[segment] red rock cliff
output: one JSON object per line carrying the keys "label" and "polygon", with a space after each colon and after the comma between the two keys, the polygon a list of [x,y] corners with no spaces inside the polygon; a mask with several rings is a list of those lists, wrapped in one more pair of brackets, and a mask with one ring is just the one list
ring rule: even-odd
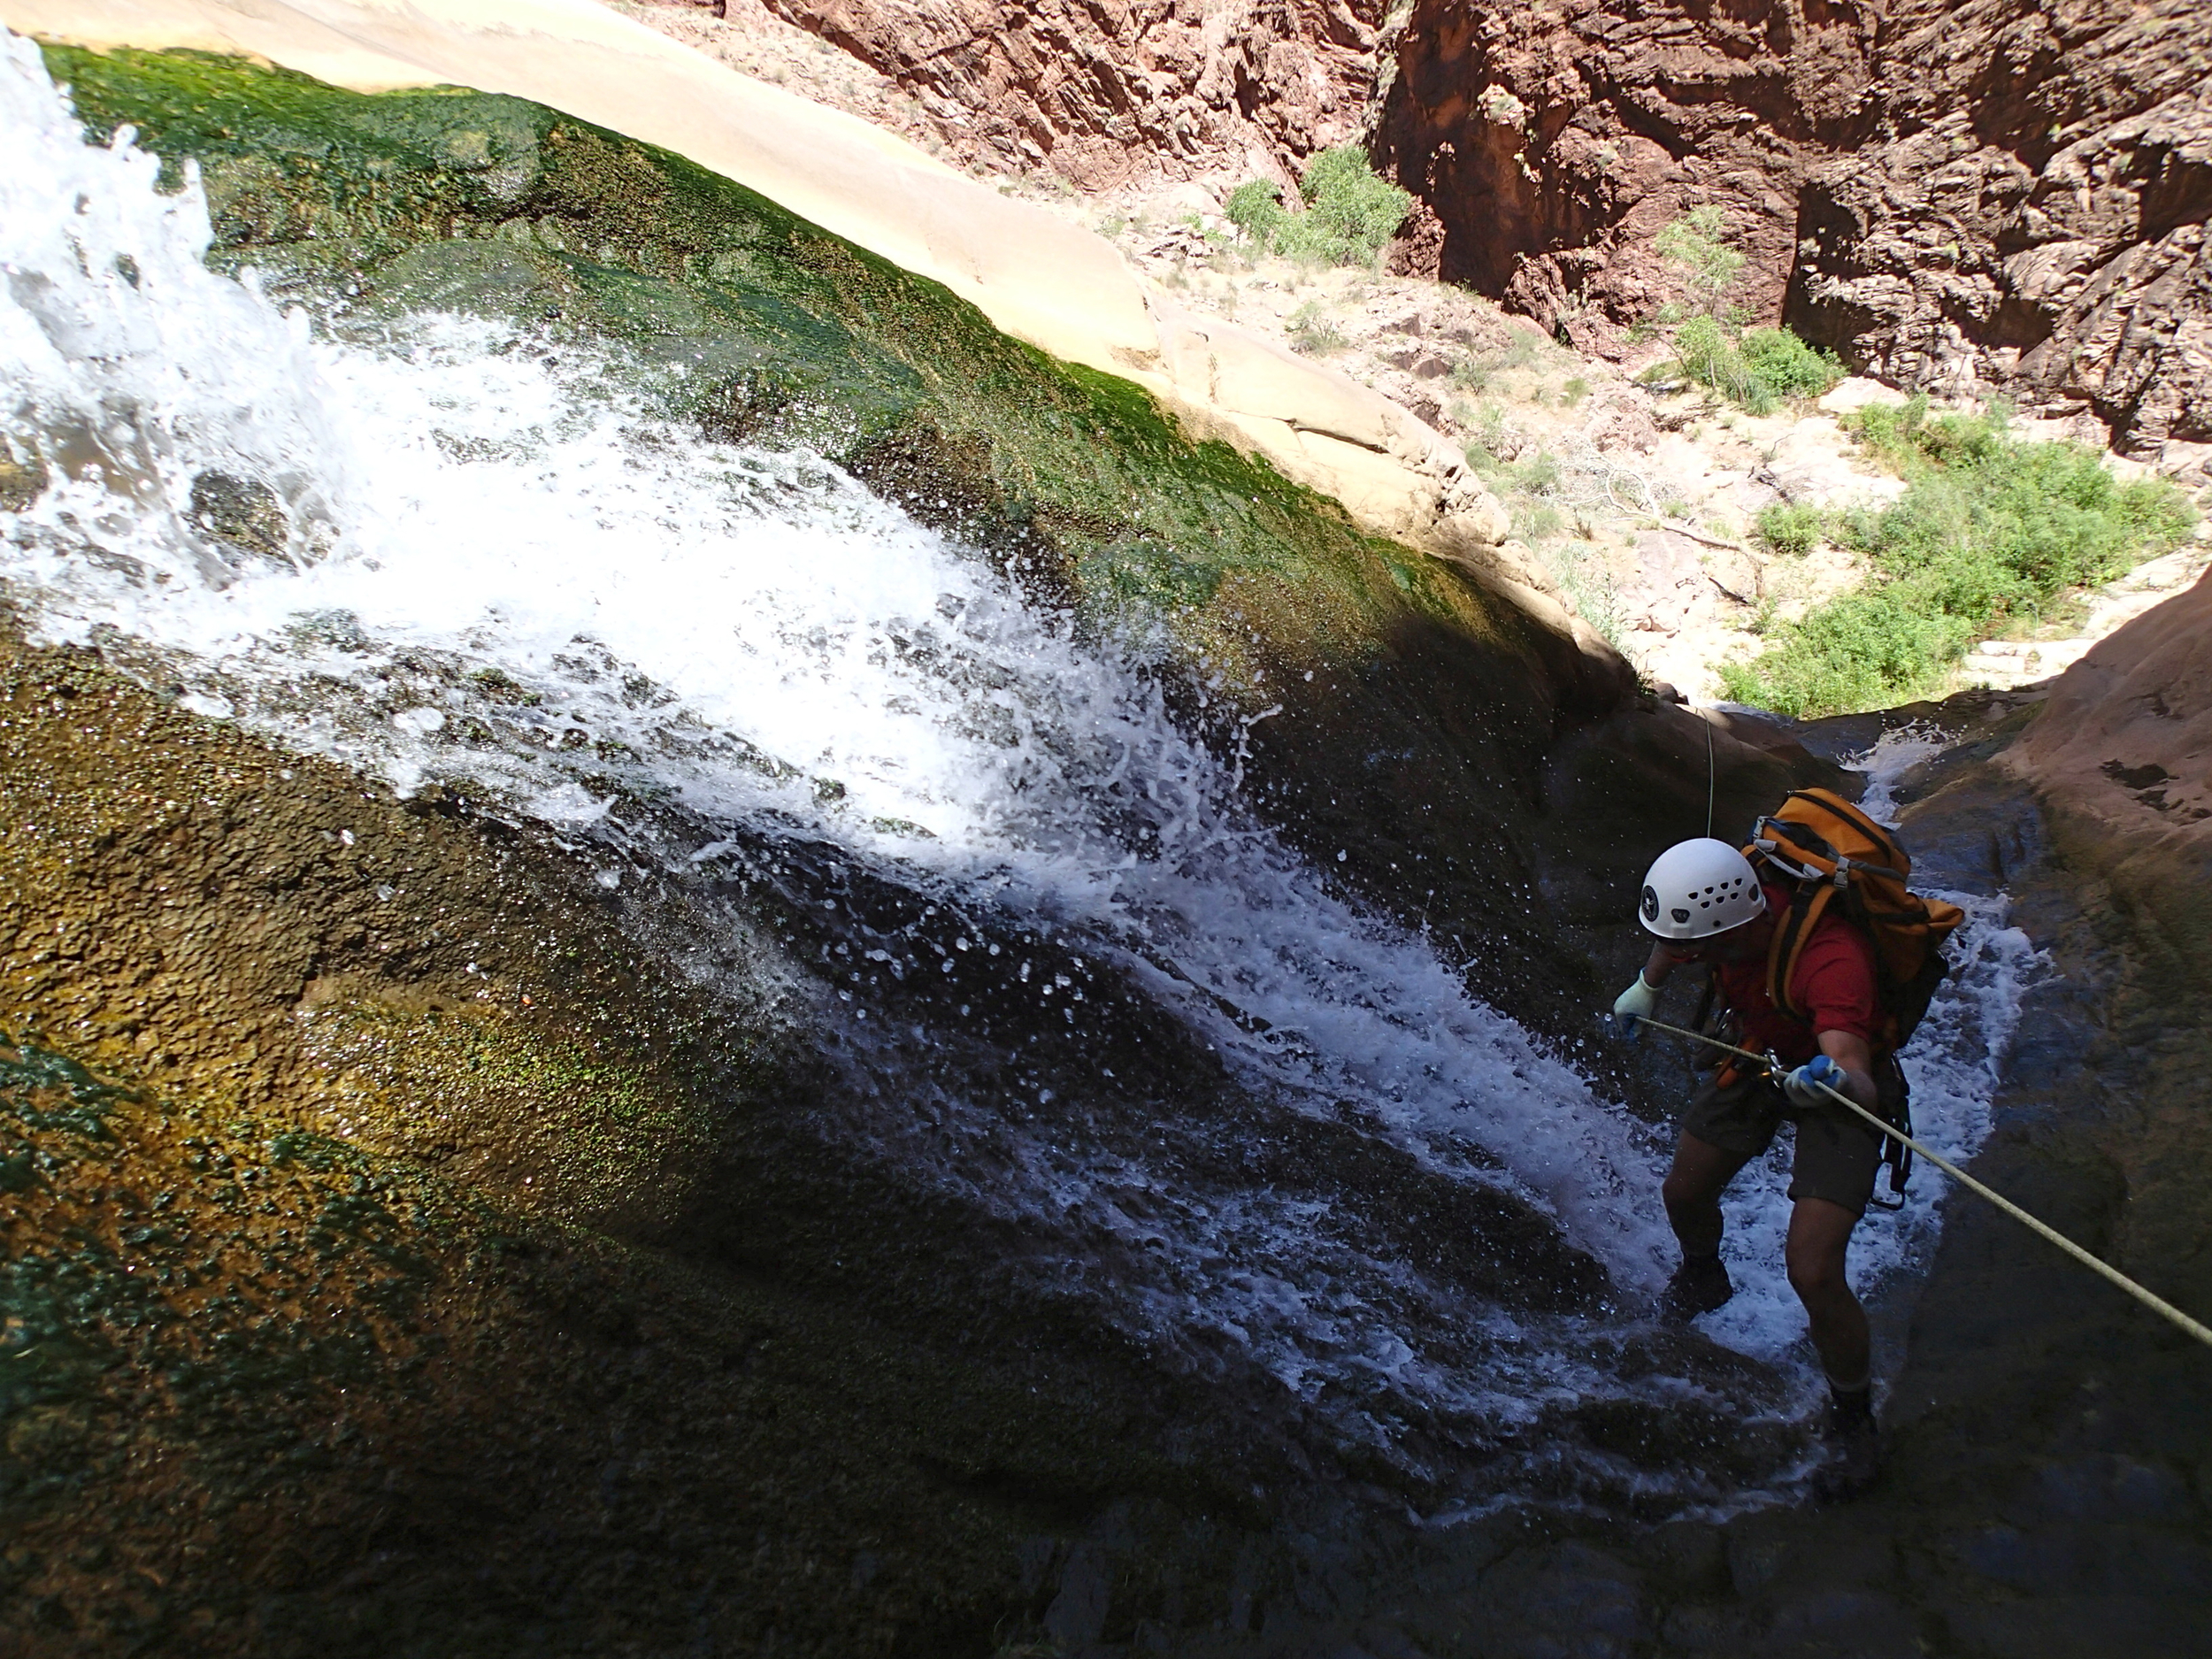
{"label": "red rock cliff", "polygon": [[1669,295],[1650,238],[1686,206],[1718,203],[1749,262],[1736,296],[1757,319],[1787,322],[1870,372],[1908,385],[1984,385],[2047,409],[2090,409],[2139,453],[2212,442],[2212,272],[2204,242],[2212,196],[2212,42],[2202,0],[1417,0],[1400,35],[1377,142],[1378,158],[1430,204],[1437,273],[1502,296],[1597,349]]}
{"label": "red rock cliff", "polygon": [[1056,173],[1086,190],[1221,170],[1296,175],[1295,158],[1359,135],[1366,114],[1384,0],[766,0],[777,15],[838,45],[903,86],[942,121],[954,146],[967,162]]}

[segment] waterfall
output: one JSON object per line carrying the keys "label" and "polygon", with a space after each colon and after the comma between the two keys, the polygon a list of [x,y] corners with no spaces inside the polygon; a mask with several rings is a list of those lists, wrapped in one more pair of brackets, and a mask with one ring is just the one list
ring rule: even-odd
{"label": "waterfall", "polygon": [[[972,551],[921,526],[814,454],[711,443],[657,417],[648,373],[615,350],[479,319],[280,311],[254,280],[209,272],[207,204],[190,167],[173,191],[127,130],[93,148],[28,43],[9,37],[0,85],[13,165],[0,173],[0,442],[44,488],[0,513],[0,580],[41,642],[86,642],[194,711],[356,769],[403,795],[439,787],[557,833],[598,863],[609,887],[647,879],[711,885],[749,952],[729,992],[826,1038],[846,1087],[834,1132],[969,1206],[1059,1241],[1068,1288],[1131,1337],[1193,1364],[1243,1366],[1348,1437],[1398,1448],[1414,1421],[1437,1441],[1496,1453],[1501,1491],[1549,1464],[1543,1427],[1581,1401],[1620,1398],[1669,1410],[1688,1398],[1781,1420],[1801,1408],[1812,1375],[1770,1237],[1779,1206],[1762,1185],[1736,1199],[1736,1245],[1761,1257],[1714,1332],[1788,1382],[1762,1394],[1623,1363],[1673,1254],[1656,1199],[1663,1138],[1596,1098],[1571,1060],[1477,1001],[1427,940],[1372,915],[1246,804],[1233,743],[1207,747],[1171,719],[1142,639],[1090,640]],[[1389,1197],[1289,1172],[1240,1181],[1197,1149],[1225,1137],[1263,1148],[1299,1125],[1349,1125],[1443,1187],[1511,1203],[1602,1264],[1609,1286],[1594,1307],[1560,1313],[1477,1294],[1387,1249]],[[1972,964],[1920,1046],[1942,1070],[1940,1145],[1963,1155],[1981,1135],[2018,947],[1993,910],[1964,942]],[[1217,1059],[1238,1114],[1194,1087],[1188,1113],[1139,1114],[1102,1048],[1029,1052],[1041,1031],[1079,1035],[1121,1008],[1167,1021]],[[1870,1229],[1856,1270],[1870,1284],[1925,1261],[1935,1210]],[[1586,1448],[1587,1479],[1614,1493],[1657,1479]],[[803,927],[747,911],[750,894],[812,918]],[[1686,1471],[1681,1501],[1724,1492]],[[730,969],[680,964],[711,984]]]}

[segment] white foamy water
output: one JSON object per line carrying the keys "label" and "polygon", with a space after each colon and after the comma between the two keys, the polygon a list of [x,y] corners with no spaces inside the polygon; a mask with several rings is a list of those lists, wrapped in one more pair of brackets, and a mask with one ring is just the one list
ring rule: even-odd
{"label": "white foamy water", "polygon": [[[120,641],[196,710],[342,761],[405,792],[450,783],[573,834],[621,845],[640,797],[672,798],[703,823],[762,827],[841,852],[910,888],[1072,938],[1188,1023],[1256,1097],[1294,1113],[1352,1100],[1401,1147],[1455,1180],[1504,1185],[1550,1216],[1635,1298],[1655,1290],[1673,1256],[1656,1198],[1662,1138],[1600,1103],[1574,1070],[1468,994],[1425,941],[1363,914],[1248,812],[1230,769],[1176,727],[1139,663],[1032,609],[987,565],[879,500],[818,457],[712,445],[657,419],[618,359],[481,321],[415,316],[372,340],[336,336],[200,264],[210,238],[200,191],[158,195],[156,161],[127,142],[88,149],[31,49],[10,36],[0,68],[0,120],[12,158],[0,175],[0,437],[51,481],[25,512],[0,515],[0,573],[45,640]],[[1326,1242],[1325,1204],[1271,1192],[1190,1194],[1135,1153],[1076,1164],[1040,1139],[1018,1140],[987,1181],[948,1153],[938,1173],[989,1207],[1058,1217],[1083,1210],[1151,1267],[1111,1289],[1148,1335],[1225,1339],[1308,1401],[1329,1388],[1509,1427],[1578,1394],[1621,1391],[1587,1354],[1590,1321],[1521,1320],[1455,1305],[1466,1327],[1440,1334],[1419,1274]],[[1986,1125],[1986,1071],[2008,1033],[2002,915],[1977,913],[1966,970],[1914,1050],[1923,1124],[1939,1147],[1969,1151]],[[1711,1325],[1733,1347],[1796,1364],[1803,1320],[1780,1279],[1778,1183],[1741,1182],[1730,1214],[1745,1293]],[[1901,1271],[1924,1257],[1936,1215],[1925,1202],[1858,1254],[1863,1274]],[[929,1098],[952,1086],[919,1079],[887,1111],[1007,1116],[1002,1102]],[[261,530],[242,535],[206,476],[245,481]],[[1077,1023],[1076,986],[1038,981],[1035,1006]],[[882,950],[887,972],[928,971],[918,951]],[[1502,1168],[1469,1170],[1455,1140],[1485,1147]],[[664,852],[675,865],[719,855],[711,840]],[[885,1144],[920,1143],[887,1117]]]}

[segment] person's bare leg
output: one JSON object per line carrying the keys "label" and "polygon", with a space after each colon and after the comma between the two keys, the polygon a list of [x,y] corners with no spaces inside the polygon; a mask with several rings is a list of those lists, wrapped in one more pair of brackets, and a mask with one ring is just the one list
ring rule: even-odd
{"label": "person's bare leg", "polygon": [[1870,1346],[1866,1315],[1847,1282],[1846,1262],[1848,1240],[1857,1218],[1846,1208],[1826,1200],[1804,1197],[1793,1206],[1786,1248],[1789,1279],[1808,1312],[1812,1337],[1828,1377],[1831,1396],[1824,1432],[1832,1457],[1815,1479],[1814,1493],[1825,1501],[1847,1501],[1869,1490],[1878,1477],[1878,1431],[1871,1409]]}
{"label": "person's bare leg", "polygon": [[1663,1187],[1663,1199],[1684,1256],[1661,1298],[1657,1314],[1664,1320],[1680,1324],[1720,1308],[1732,1296],[1732,1286],[1718,1256],[1724,1225],[1718,1202],[1721,1193],[1747,1159],[1685,1133],[1679,1139],[1674,1162]]}
{"label": "person's bare leg", "polygon": [[1785,1248],[1789,1281],[1808,1311],[1812,1338],[1831,1382],[1848,1390],[1864,1387],[1871,1371],[1869,1325],[1863,1308],[1848,1286],[1846,1270],[1847,1244],[1858,1219],[1848,1209],[1827,1200],[1809,1197],[1798,1200],[1793,1207]]}
{"label": "person's bare leg", "polygon": [[1687,1260],[1714,1256],[1718,1253],[1724,1225],[1718,1200],[1731,1179],[1748,1160],[1686,1133],[1680,1136],[1673,1162],[1663,1186],[1662,1196],[1671,1227]]}

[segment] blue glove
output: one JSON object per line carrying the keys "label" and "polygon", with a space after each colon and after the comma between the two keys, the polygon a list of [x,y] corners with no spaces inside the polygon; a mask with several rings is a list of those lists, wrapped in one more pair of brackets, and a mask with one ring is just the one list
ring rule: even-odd
{"label": "blue glove", "polygon": [[1655,1011],[1659,998],[1659,990],[1645,981],[1640,970],[1631,986],[1617,1000],[1611,1010],[1620,1033],[1632,1041],[1636,1038],[1638,1020]]}
{"label": "blue glove", "polygon": [[1783,1076],[1782,1086],[1786,1095],[1792,1104],[1801,1108],[1810,1109],[1824,1104],[1829,1098],[1820,1086],[1843,1092],[1846,1085],[1846,1073],[1829,1055],[1822,1054]]}

